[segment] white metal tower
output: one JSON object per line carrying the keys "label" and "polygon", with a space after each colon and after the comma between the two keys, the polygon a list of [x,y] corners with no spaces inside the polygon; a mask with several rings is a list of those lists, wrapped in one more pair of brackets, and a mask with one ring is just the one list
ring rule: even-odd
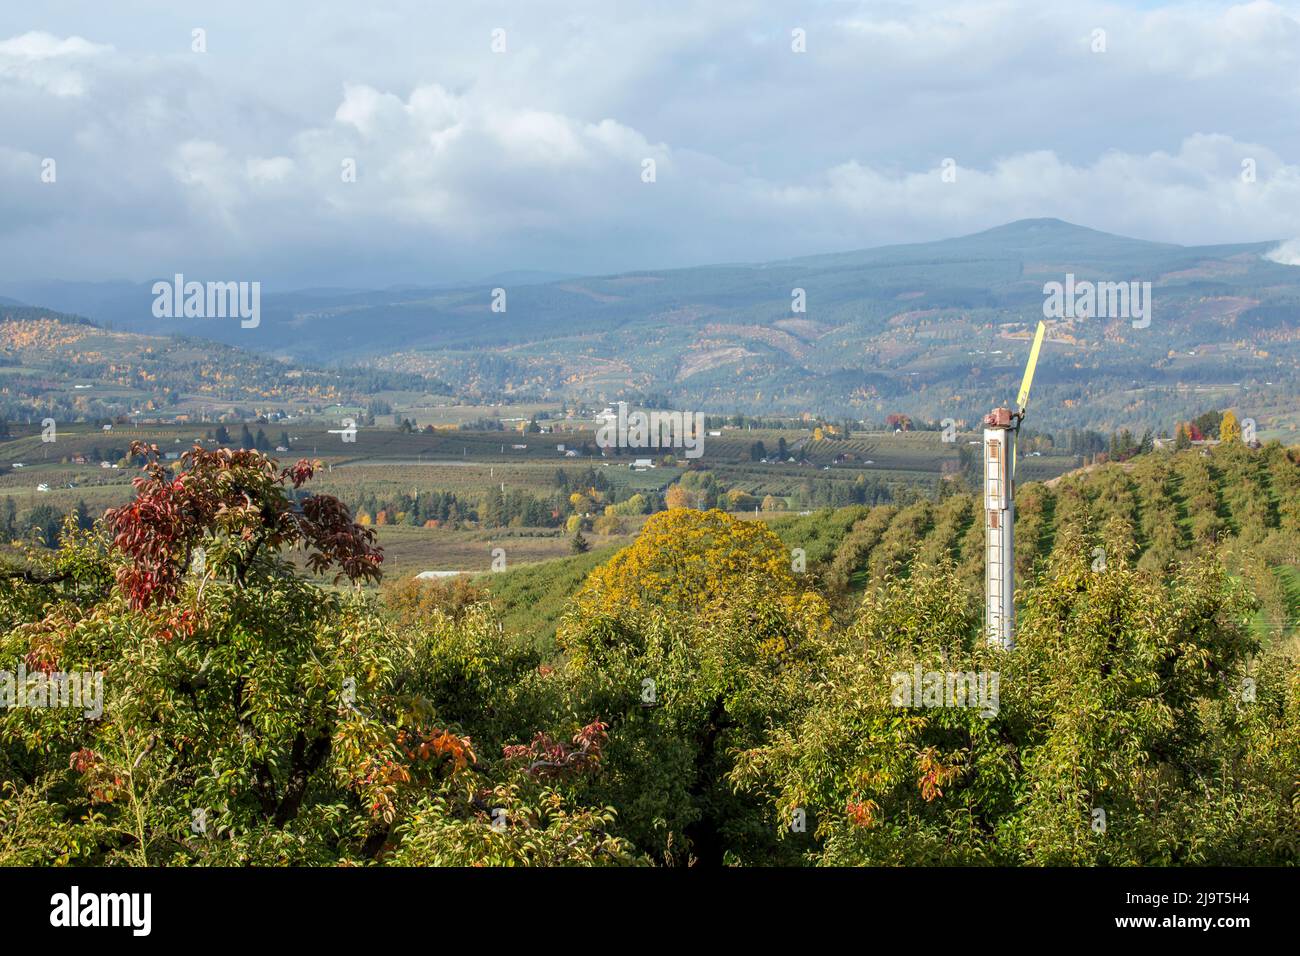
{"label": "white metal tower", "polygon": [[984,420],[984,477],[982,493],[984,505],[986,537],[986,635],[989,644],[1009,649],[1014,647],[1015,625],[1014,584],[1014,486],[1018,432],[1026,410],[1030,387],[1046,327],[1041,321],[1037,328],[1014,412],[1005,407],[996,408]]}

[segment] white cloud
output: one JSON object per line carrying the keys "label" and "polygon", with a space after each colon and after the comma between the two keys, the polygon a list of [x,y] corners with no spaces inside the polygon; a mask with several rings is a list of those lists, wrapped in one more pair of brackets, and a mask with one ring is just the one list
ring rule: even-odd
{"label": "white cloud", "polygon": [[248,179],[252,182],[258,184],[271,184],[281,182],[288,178],[293,172],[296,165],[291,158],[282,156],[268,158],[249,158],[246,162],[246,168]]}
{"label": "white cloud", "polygon": [[404,107],[399,98],[391,94],[383,94],[369,86],[348,84],[345,88],[343,100],[335,112],[334,117],[338,121],[352,126],[367,138],[376,132],[380,123],[385,120],[391,122],[400,115]]}
{"label": "white cloud", "polygon": [[1293,239],[1282,243],[1267,252],[1265,256],[1269,260],[1283,265],[1300,266],[1300,239]]}
{"label": "white cloud", "polygon": [[104,56],[112,52],[112,46],[92,43],[79,36],[60,38],[44,32],[29,32],[0,42],[0,82],[7,81],[34,87],[58,97],[80,97],[86,92],[85,81],[80,65],[95,58]]}
{"label": "white cloud", "polygon": [[[372,22],[343,0],[327,0],[311,23],[259,5],[237,3],[209,28],[209,54],[188,53],[189,20],[180,13],[114,20],[89,3],[78,11],[92,25],[44,33],[0,30],[0,276],[164,274],[180,251],[203,262],[247,262],[288,275],[354,282],[444,278],[528,267],[594,271],[796,255],[969,232],[1025,216],[1055,216],[1107,230],[1184,244],[1300,236],[1300,131],[1290,119],[1300,87],[1300,22],[1294,9],[1267,2],[1140,9],[1086,0],[1046,5],[1025,0],[812,4],[775,8],[750,0],[614,11],[598,0],[535,3],[510,8],[508,55],[491,54],[487,38],[503,14],[399,4],[402,14]],[[59,185],[41,190],[35,157],[59,159]],[[788,33],[795,24],[808,30],[808,53],[791,54]],[[1107,29],[1107,53],[1091,54],[1087,39],[1095,26]],[[254,43],[245,28],[256,21],[281,43]],[[957,159],[958,182],[943,183],[939,163]],[[639,179],[647,156],[659,165],[654,185]],[[341,181],[342,160],[356,160],[357,182]],[[1255,160],[1257,182],[1242,181],[1241,160]]]}

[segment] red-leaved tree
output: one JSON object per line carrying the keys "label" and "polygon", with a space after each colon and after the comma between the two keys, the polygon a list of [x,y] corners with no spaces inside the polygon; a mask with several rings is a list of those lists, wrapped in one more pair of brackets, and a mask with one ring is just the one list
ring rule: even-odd
{"label": "red-leaved tree", "polygon": [[226,566],[238,584],[243,584],[256,555],[296,546],[307,550],[307,566],[316,574],[337,566],[336,581],[344,577],[353,581],[379,579],[383,554],[372,530],[355,523],[347,507],[332,495],[290,495],[314,476],[314,465],[303,459],[287,469],[256,450],[206,449],[197,444],[179,459],[179,467],[173,475],[161,461],[158,446],[134,441],[130,454],[145,456],[144,474],[134,479],[136,497],[128,505],[107,511],[104,518],[115,547],[132,560],[117,571],[117,579],[134,609],[142,609],[174,599],[197,546],[211,552],[214,568]]}

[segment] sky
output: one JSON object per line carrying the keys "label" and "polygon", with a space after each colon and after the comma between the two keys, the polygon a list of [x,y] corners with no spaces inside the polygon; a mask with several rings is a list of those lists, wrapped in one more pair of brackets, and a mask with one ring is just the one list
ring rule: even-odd
{"label": "sky", "polygon": [[181,272],[196,279],[258,280],[271,289],[454,283],[523,269],[590,274],[781,258],[966,234],[1021,218],[1048,216],[1134,237],[1187,244],[1297,239],[1300,230],[1300,3],[1096,3],[1079,0],[928,0],[918,3],[585,0],[452,3],[445,0],[184,3],[144,0],[109,5],[97,0],[0,7],[0,280],[148,280]]}

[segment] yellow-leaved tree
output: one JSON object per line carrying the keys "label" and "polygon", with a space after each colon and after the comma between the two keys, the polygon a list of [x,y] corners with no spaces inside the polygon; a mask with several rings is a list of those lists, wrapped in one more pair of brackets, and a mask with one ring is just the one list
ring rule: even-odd
{"label": "yellow-leaved tree", "polygon": [[636,612],[652,607],[707,614],[729,609],[747,587],[759,582],[764,593],[790,607],[818,597],[810,585],[805,589],[792,569],[792,557],[778,536],[760,522],[745,522],[721,510],[700,511],[687,508],[673,508],[650,517],[636,541],[591,573],[576,597],[577,608],[586,615],[614,607]]}
{"label": "yellow-leaved tree", "polygon": [[1224,412],[1220,427],[1220,440],[1225,443],[1242,441],[1242,434],[1241,427],[1233,411],[1229,409]]}
{"label": "yellow-leaved tree", "polygon": [[742,521],[720,510],[680,509],[658,513],[648,520],[636,541],[590,574],[568,608],[556,636],[565,653],[566,709],[596,716],[610,728],[599,777],[590,779],[584,797],[592,806],[637,807],[626,819],[625,830],[635,844],[657,859],[719,867],[726,856],[726,833],[734,831],[758,835],[749,861],[790,864],[798,861],[799,846],[781,839],[782,830],[767,807],[750,795],[737,795],[729,775],[737,753],[757,747],[770,727],[788,725],[792,714],[800,713],[829,647],[831,620],[825,600],[792,569],[793,556],[765,524]]}

